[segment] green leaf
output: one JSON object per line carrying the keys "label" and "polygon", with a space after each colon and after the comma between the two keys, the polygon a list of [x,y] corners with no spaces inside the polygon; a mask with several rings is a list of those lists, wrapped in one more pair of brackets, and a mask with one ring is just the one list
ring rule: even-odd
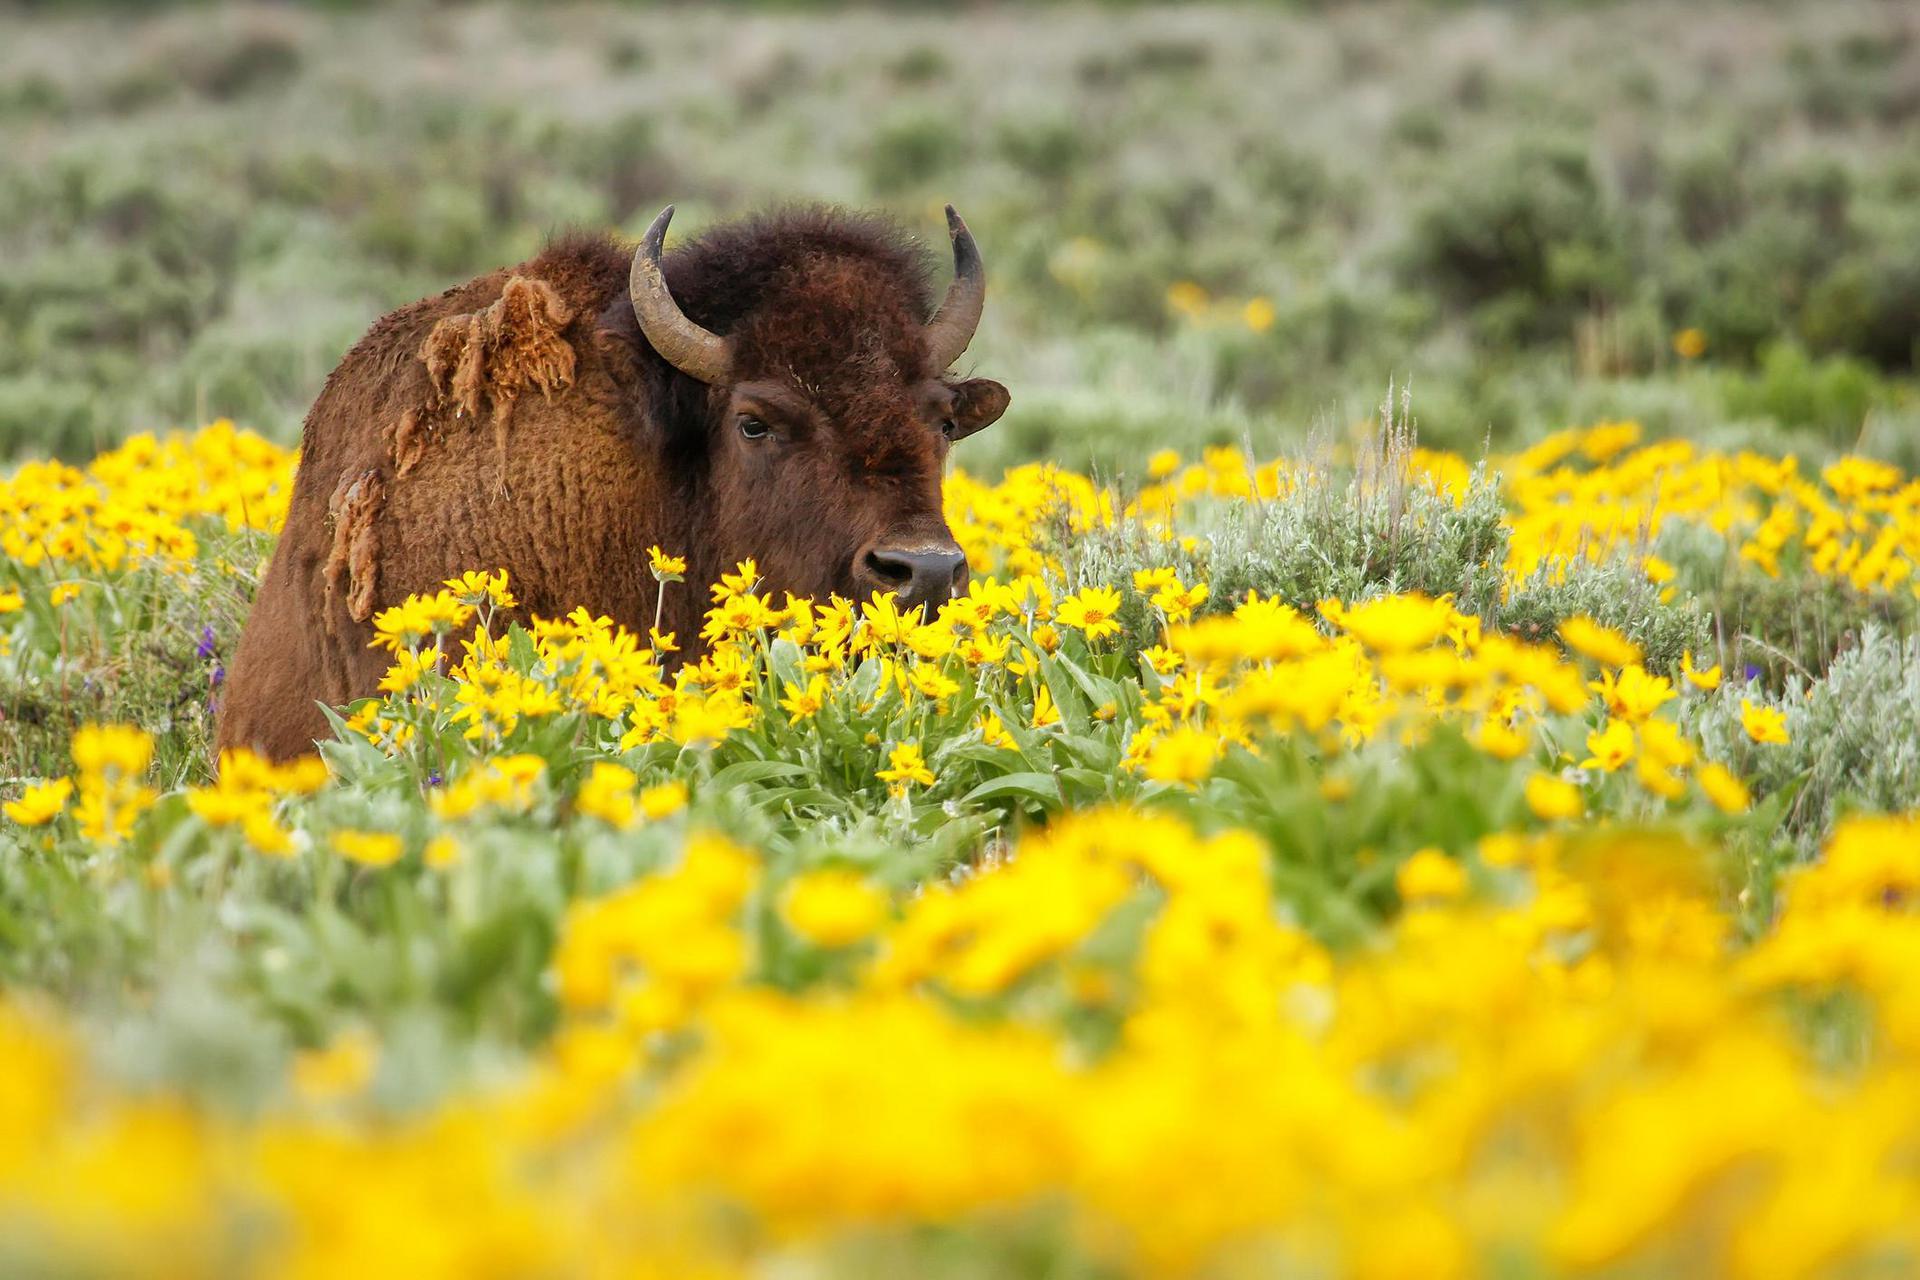
{"label": "green leaf", "polygon": [[819,787],[812,787],[795,790],[770,790],[762,797],[757,798],[756,802],[768,805],[779,804],[793,810],[814,809],[840,813],[847,809],[847,796]]}
{"label": "green leaf", "polygon": [[1056,773],[1064,793],[1068,783],[1083,794],[1080,798],[1089,799],[1106,797],[1112,794],[1115,774],[1104,770],[1080,768],[1063,768]]}
{"label": "green leaf", "polygon": [[517,968],[534,973],[552,946],[553,924],[533,905],[524,901],[506,906],[463,934],[441,975],[439,986],[443,996],[461,1004],[470,1004],[488,986]]}
{"label": "green leaf", "polygon": [[[1055,670],[1065,675],[1085,697],[1092,708],[1097,708],[1108,703],[1118,706],[1120,699],[1118,691],[1112,682],[1093,675],[1068,658],[1054,658],[1053,665]],[[1060,699],[1060,690],[1054,689],[1056,701]]]}
{"label": "green leaf", "polygon": [[982,800],[1009,795],[1027,796],[1049,806],[1057,806],[1065,803],[1058,784],[1053,774],[1034,772],[1017,772],[990,780],[977,786],[960,798],[959,803],[963,805]]}
{"label": "green leaf", "polygon": [[717,771],[706,785],[709,790],[727,790],[752,783],[784,778],[797,778],[807,776],[810,772],[807,766],[793,762],[774,760],[742,760]]}
{"label": "green leaf", "polygon": [[1119,767],[1120,752],[1118,737],[1098,738],[1090,735],[1062,734],[1055,739],[1067,754],[1087,768],[1111,772]]}
{"label": "green leaf", "polygon": [[807,684],[807,677],[802,668],[802,652],[792,641],[784,637],[776,637],[769,648],[769,663],[777,684],[787,681],[803,687]]}
{"label": "green leaf", "polygon": [[508,632],[508,661],[515,670],[524,674],[532,669],[538,659],[538,654],[531,635],[526,629],[516,623],[511,625]]}

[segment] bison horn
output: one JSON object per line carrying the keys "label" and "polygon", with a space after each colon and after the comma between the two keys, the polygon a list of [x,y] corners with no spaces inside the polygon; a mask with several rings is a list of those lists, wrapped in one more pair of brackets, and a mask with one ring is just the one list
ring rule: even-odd
{"label": "bison horn", "polygon": [[731,365],[730,342],[693,322],[683,313],[669,291],[661,266],[663,238],[675,210],[670,204],[655,219],[635,251],[630,270],[629,295],[640,329],[653,349],[677,369],[706,384],[727,382]]}
{"label": "bison horn", "polygon": [[926,340],[934,369],[945,370],[966,350],[980,322],[984,305],[985,281],[981,257],[967,226],[952,206],[947,205],[946,213],[953,249],[955,275],[943,302],[926,327]]}

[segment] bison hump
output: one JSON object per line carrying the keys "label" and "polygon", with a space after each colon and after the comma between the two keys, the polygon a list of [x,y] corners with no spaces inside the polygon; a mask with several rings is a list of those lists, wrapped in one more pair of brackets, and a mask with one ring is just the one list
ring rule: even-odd
{"label": "bison hump", "polygon": [[[428,412],[438,414],[450,407],[456,417],[491,418],[497,448],[504,458],[513,405],[530,388],[548,396],[573,384],[577,354],[563,334],[577,312],[554,288],[541,279],[515,274],[507,280],[499,297],[484,309],[442,318],[434,325],[418,351],[429,380]],[[420,423],[416,421],[397,424],[392,433],[394,461],[404,474],[418,458]]]}

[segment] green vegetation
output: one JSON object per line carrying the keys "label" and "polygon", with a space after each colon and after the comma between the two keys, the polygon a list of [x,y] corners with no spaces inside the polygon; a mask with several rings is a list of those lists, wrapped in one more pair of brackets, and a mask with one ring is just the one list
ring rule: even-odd
{"label": "green vegetation", "polygon": [[[933,237],[944,199],[965,210],[988,254],[994,297],[975,357],[1016,391],[1008,421],[971,450],[977,468],[1035,456],[1110,470],[1157,447],[1244,442],[1271,453],[1320,422],[1363,418],[1390,377],[1415,383],[1424,438],[1470,452],[1571,421],[1635,415],[1656,431],[1775,430],[1817,452],[1864,447],[1915,462],[1914,316],[1920,313],[1920,43],[1899,7],[1866,0],[1792,6],[1608,5],[1132,9],[806,14],[618,5],[94,10],[0,17],[0,451],[87,456],[130,430],[231,416],[289,440],[326,370],[376,315],[533,251],[551,230],[575,224],[634,233],[669,200],[686,228],[770,201],[824,199],[884,207]],[[1684,330],[1699,330],[1700,355],[1674,353]]]}

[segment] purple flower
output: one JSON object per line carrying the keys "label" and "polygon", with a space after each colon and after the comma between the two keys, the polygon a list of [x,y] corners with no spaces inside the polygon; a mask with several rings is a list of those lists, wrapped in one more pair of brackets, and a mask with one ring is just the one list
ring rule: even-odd
{"label": "purple flower", "polygon": [[216,688],[223,683],[225,674],[224,666],[216,663],[211,673],[210,682],[210,686]]}
{"label": "purple flower", "polygon": [[436,787],[441,786],[444,780],[441,774],[437,772],[432,772],[427,775],[425,782],[428,787]]}
{"label": "purple flower", "polygon": [[215,632],[210,624],[203,628],[196,650],[196,655],[202,660],[212,659],[216,653]]}
{"label": "purple flower", "polygon": [[1750,681],[1757,679],[1761,674],[1761,667],[1750,663],[1745,666],[1744,670],[1745,680]]}

